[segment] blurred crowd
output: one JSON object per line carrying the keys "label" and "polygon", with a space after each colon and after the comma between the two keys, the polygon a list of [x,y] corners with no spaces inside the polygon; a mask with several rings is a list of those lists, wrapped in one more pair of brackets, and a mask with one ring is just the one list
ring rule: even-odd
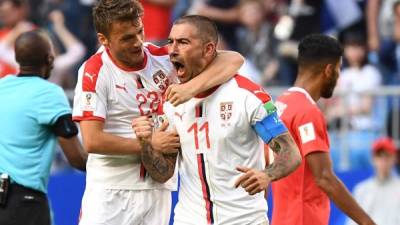
{"label": "blurred crowd", "polygon": [[[240,72],[266,87],[286,87],[292,85],[296,76],[297,43],[306,35],[312,33],[328,33],[338,38],[344,46],[345,53],[342,72],[336,90],[338,97],[322,102],[324,111],[331,131],[339,131],[345,129],[349,131],[374,132],[372,138],[386,134],[399,140],[399,104],[393,104],[400,98],[383,96],[384,104],[379,104],[379,98],[367,93],[383,86],[400,85],[400,0],[395,0],[140,0],[144,7],[144,23],[146,40],[161,45],[165,44],[172,22],[179,17],[186,14],[201,14],[216,20],[220,34],[219,48],[239,51],[246,58],[245,63]],[[54,67],[50,80],[68,90],[74,89],[78,67],[83,61],[98,49],[97,37],[92,23],[91,8],[96,0],[0,0],[0,77],[13,73],[17,73],[18,69],[14,58],[13,45],[17,36],[25,31],[40,28],[47,32],[53,43],[56,56]],[[393,134],[393,130],[397,130],[397,134]],[[359,138],[371,137],[367,135]]]}

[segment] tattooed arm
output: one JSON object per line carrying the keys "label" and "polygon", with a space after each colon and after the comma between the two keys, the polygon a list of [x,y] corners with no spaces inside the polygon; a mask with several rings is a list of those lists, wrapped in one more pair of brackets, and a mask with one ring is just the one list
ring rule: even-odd
{"label": "tattooed arm", "polygon": [[150,143],[146,142],[143,142],[142,146],[141,158],[142,156],[142,162],[147,172],[152,178],[154,180],[161,183],[165,182],[173,176],[175,170],[176,160],[179,153],[166,154],[164,155],[159,152],[153,150]]}
{"label": "tattooed arm", "polygon": [[153,132],[153,125],[151,120],[145,116],[133,119],[132,126],[136,134],[136,138],[138,138],[142,147],[141,152],[141,156],[142,162],[149,175],[156,181],[163,183],[173,176],[177,157],[180,146],[179,137],[175,130],[175,132],[166,131],[168,126],[168,122],[163,123],[160,128]]}
{"label": "tattooed arm", "polygon": [[270,148],[274,151],[275,155],[274,162],[268,166],[267,166],[265,170],[261,171],[254,169],[238,166],[237,170],[243,173],[245,173],[236,181],[235,186],[237,187],[241,186],[251,195],[264,191],[268,186],[270,182],[277,180],[284,177],[288,175],[292,172],[300,165],[301,161],[301,156],[298,149],[296,144],[289,132],[286,132],[272,139],[269,144]]}
{"label": "tattooed arm", "polygon": [[301,161],[301,156],[297,146],[295,142],[289,132],[286,132],[271,140],[269,146],[275,154],[274,162],[268,166],[265,170],[265,174],[269,177],[271,181],[275,181],[288,175],[296,169],[300,165]]}

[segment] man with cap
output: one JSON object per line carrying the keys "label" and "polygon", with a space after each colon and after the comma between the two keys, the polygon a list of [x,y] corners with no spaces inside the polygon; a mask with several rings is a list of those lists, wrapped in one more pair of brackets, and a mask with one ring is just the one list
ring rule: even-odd
{"label": "man with cap", "polygon": [[[360,205],[372,218],[377,224],[392,225],[396,225],[400,224],[400,180],[394,172],[394,168],[396,160],[396,146],[391,138],[384,137],[375,141],[372,146],[372,159],[375,175],[372,177],[356,185],[354,193],[355,198]],[[350,219],[346,225],[351,225],[356,224],[352,221]]]}

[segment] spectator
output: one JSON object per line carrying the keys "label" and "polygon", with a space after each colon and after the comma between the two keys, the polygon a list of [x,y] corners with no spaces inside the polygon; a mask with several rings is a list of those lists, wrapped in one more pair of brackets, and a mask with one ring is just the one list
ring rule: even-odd
{"label": "spectator", "polygon": [[276,41],[273,36],[273,24],[266,20],[266,10],[262,0],[241,0],[239,6],[239,20],[244,27],[245,28],[239,30],[238,36],[241,41],[239,45],[240,52],[251,62],[262,75],[261,79],[263,84],[275,84],[271,81],[277,73],[278,67],[278,62],[275,57],[276,53],[275,51]]}
{"label": "spectator", "polygon": [[239,0],[196,0],[190,9],[190,13],[202,15],[208,17],[216,22],[219,32],[227,44],[228,48],[234,50],[238,50],[238,39],[236,38],[236,34],[238,26],[238,7]]}
{"label": "spectator", "polygon": [[396,43],[396,72],[395,79],[397,82],[395,83],[400,83],[400,1],[396,1],[393,6],[394,21],[393,28],[393,37]]}
{"label": "spectator", "polygon": [[50,168],[55,152],[55,144],[57,139],[71,165],[85,171],[85,162],[82,147],[76,136],[78,132],[76,125],[72,121],[71,110],[63,90],[57,86],[46,81],[50,74],[54,58],[49,40],[37,31],[31,31],[23,34],[17,38],[15,44],[16,60],[20,66],[20,73],[16,76],[9,75],[0,80],[0,105],[5,106],[0,108],[0,123],[3,127],[0,131],[0,172],[3,184],[1,188],[8,187],[8,191],[3,191],[0,206],[0,224],[27,225],[50,225],[50,218],[49,207],[46,195]]}
{"label": "spectator", "polygon": [[293,84],[296,78],[297,70],[296,57],[297,59],[297,53],[296,49],[299,41],[308,34],[321,32],[321,23],[320,25],[321,12],[323,1],[315,0],[291,0],[288,6],[288,16],[282,16],[277,25],[275,33],[281,41],[278,46],[279,62],[279,66],[278,77],[281,85],[289,86]]}
{"label": "spectator", "polygon": [[384,84],[390,84],[393,78],[393,74],[395,71],[395,44],[393,40],[393,29],[392,29],[394,20],[393,9],[393,4],[398,0],[368,0],[367,3],[366,20],[367,18],[367,37],[370,54],[369,56],[372,63],[378,64],[382,71],[384,80]]}
{"label": "spectator", "polygon": [[152,42],[158,44],[165,44],[165,42],[168,37],[169,32],[171,27],[172,12],[174,7],[176,3],[176,0],[140,0],[143,6],[144,10],[143,22],[145,29],[146,41]]}
{"label": "spectator", "polygon": [[[373,116],[374,97],[364,92],[370,91],[381,85],[381,74],[374,66],[368,63],[366,42],[361,35],[349,33],[344,42],[344,55],[348,64],[347,68],[343,69],[341,76],[339,77],[336,91],[347,94],[344,96],[336,97],[327,108],[326,115],[328,122],[335,127],[348,126],[353,130],[373,130],[376,126]],[[343,124],[343,117],[350,115],[350,124]]]}
{"label": "spectator", "polygon": [[62,46],[65,50],[65,52],[61,53],[61,47],[55,48],[56,54],[54,62],[54,68],[51,76],[49,80],[65,88],[71,88],[75,85],[74,82],[75,81],[72,70],[77,63],[79,63],[85,54],[85,46],[69,31],[65,25],[64,20],[64,16],[62,12],[58,10],[54,10],[49,14],[49,18],[52,23],[52,30],[55,34],[57,38],[61,41]]}
{"label": "spectator", "polygon": [[14,51],[13,46],[16,38],[22,33],[33,29],[34,25],[27,20],[29,12],[27,2],[23,0],[2,0],[0,3],[0,24],[4,25],[0,30],[0,78],[8,74],[15,74],[18,69],[18,65],[15,61],[14,56]]}
{"label": "spectator", "polygon": [[[376,175],[356,185],[354,192],[355,199],[360,205],[372,218],[377,224],[388,225],[396,225],[400,224],[400,180],[393,172],[396,159],[396,148],[392,139],[388,138],[380,138],[374,142],[372,147],[373,163]],[[352,221],[350,219],[346,225],[351,225],[356,224]]]}

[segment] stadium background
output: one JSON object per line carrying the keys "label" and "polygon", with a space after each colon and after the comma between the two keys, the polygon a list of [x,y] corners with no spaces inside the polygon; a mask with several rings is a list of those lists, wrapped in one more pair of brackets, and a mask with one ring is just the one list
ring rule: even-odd
{"label": "stadium background", "polygon": [[[335,36],[347,47],[355,46],[365,50],[365,54],[361,52],[362,65],[374,68],[373,73],[360,70],[361,79],[340,83],[333,100],[320,102],[329,124],[332,157],[337,174],[350,190],[359,182],[372,174],[370,144],[377,138],[383,136],[392,136],[399,147],[400,139],[400,46],[400,9],[395,14],[392,7],[397,0],[384,0],[379,8],[380,16],[372,19],[378,21],[379,45],[370,41],[374,37],[367,29],[373,26],[367,16],[367,5],[378,0],[191,0],[166,0],[158,5],[148,0],[141,0],[145,9],[144,21],[146,40],[159,44],[165,43],[171,23],[176,18],[187,13],[198,13],[214,18],[218,23],[221,36],[219,48],[240,51],[247,61],[241,71],[255,81],[263,85],[268,92],[275,97],[292,84],[296,74],[296,49],[298,41],[308,33],[325,33]],[[96,37],[91,18],[91,8],[96,0],[0,0],[0,77],[16,71],[10,40],[5,38],[9,34],[17,34],[32,29],[41,28],[49,34],[55,46],[57,57],[60,61],[53,72],[51,80],[64,88],[68,96],[72,99],[78,66],[98,48]],[[68,166],[60,150],[54,162],[49,187],[49,193],[56,225],[78,224],[80,202],[84,189],[85,175],[75,171]],[[345,216],[333,206],[329,224],[334,225],[344,224]],[[354,57],[354,47],[353,56],[348,55],[344,58],[343,73],[351,71],[353,66],[350,57]],[[368,99],[369,104],[365,104],[357,99]],[[269,216],[272,209],[270,198]]]}

